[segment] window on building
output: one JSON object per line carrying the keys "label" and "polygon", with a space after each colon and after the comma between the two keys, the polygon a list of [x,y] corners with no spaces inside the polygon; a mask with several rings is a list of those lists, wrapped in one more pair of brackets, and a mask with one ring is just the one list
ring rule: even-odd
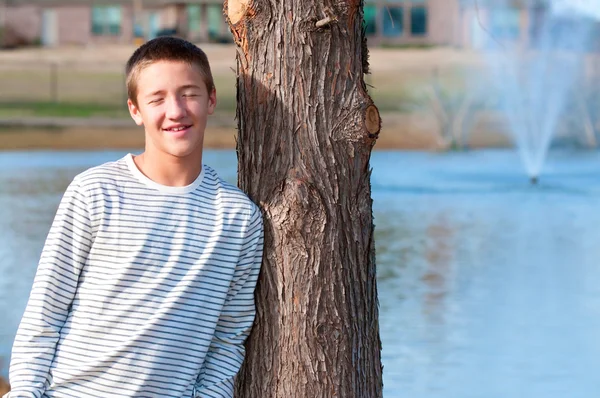
{"label": "window on building", "polygon": [[403,25],[404,11],[403,7],[388,6],[381,8],[382,16],[383,24],[382,24],[384,36],[392,37],[401,36],[403,33],[404,27]]}
{"label": "window on building", "polygon": [[207,9],[208,27],[210,37],[216,40],[223,39],[222,34],[227,34],[227,29],[223,30],[223,25],[226,23],[224,19],[223,12],[223,5],[209,5]]}
{"label": "window on building", "polygon": [[187,6],[188,28],[190,32],[196,32],[200,31],[201,12],[200,5],[196,4],[191,4]]}
{"label": "window on building", "polygon": [[411,35],[415,36],[419,36],[426,35],[427,33],[428,11],[426,6],[413,6],[410,11],[411,29]]}
{"label": "window on building", "polygon": [[121,31],[122,17],[122,11],[121,6],[92,6],[92,33],[95,35],[120,35]]}
{"label": "window on building", "polygon": [[372,5],[364,5],[364,26],[366,35],[374,35],[376,32],[377,20],[376,22],[377,16],[377,7]]}

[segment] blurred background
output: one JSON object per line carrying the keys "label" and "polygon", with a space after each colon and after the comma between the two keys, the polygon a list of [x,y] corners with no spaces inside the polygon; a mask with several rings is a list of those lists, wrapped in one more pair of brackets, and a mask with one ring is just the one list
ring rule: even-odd
{"label": "blurred background", "polygon": [[[600,0],[365,0],[365,30],[369,42],[371,73],[365,77],[384,124],[371,159],[384,372],[384,397],[531,398],[590,398],[600,387],[596,370],[600,364],[600,250],[597,242],[600,237],[600,156],[597,150],[600,127]],[[209,120],[204,161],[232,183],[236,183],[237,162],[235,152],[235,48],[222,13],[222,1],[116,0],[0,0],[0,261],[0,377],[7,378],[11,344],[26,303],[42,246],[63,191],[74,176],[89,167],[142,150],[144,133],[128,117],[123,69],[127,58],[142,42],[161,35],[176,35],[194,41],[208,53],[218,93],[218,110]]]}

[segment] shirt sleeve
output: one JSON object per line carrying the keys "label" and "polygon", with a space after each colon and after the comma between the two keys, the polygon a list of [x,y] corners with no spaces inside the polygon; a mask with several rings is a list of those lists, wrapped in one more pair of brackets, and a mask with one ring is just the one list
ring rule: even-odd
{"label": "shirt sleeve", "polygon": [[233,398],[234,379],[240,368],[244,359],[245,352],[244,343],[250,332],[256,312],[254,298],[254,292],[261,266],[264,240],[263,235],[263,224],[260,210],[255,206],[246,234],[240,256],[232,282],[204,363],[198,378],[195,397],[202,398]]}
{"label": "shirt sleeve", "polygon": [[87,199],[75,179],[67,189],[61,201],[44,245],[28,302],[17,332],[12,351],[9,375],[12,389],[7,396],[11,398],[24,397],[41,397],[52,381],[49,370],[54,357],[56,345],[62,328],[67,318],[76,290],[80,273],[86,261],[91,246],[92,236]]}

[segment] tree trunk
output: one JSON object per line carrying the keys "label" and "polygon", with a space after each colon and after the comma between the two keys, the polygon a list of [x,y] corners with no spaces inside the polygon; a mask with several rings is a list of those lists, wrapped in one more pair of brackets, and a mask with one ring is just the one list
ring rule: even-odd
{"label": "tree trunk", "polygon": [[256,292],[257,317],[252,333],[247,342],[246,360],[237,379],[236,396],[240,398],[349,397],[377,398],[382,396],[382,370],[381,366],[369,158],[380,128],[379,114],[367,92],[363,77],[368,68],[366,43],[363,33],[363,2],[359,0],[334,1],[298,0],[229,0],[224,9],[237,46],[238,138],[237,142],[239,185],[263,210],[265,225],[265,252],[262,270]]}

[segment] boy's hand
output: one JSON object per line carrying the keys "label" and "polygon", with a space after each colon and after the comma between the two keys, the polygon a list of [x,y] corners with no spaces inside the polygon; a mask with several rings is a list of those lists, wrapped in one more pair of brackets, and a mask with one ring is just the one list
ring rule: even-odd
{"label": "boy's hand", "polygon": [[7,398],[11,388],[9,383],[1,377],[0,378],[0,394],[2,397],[3,398]]}

